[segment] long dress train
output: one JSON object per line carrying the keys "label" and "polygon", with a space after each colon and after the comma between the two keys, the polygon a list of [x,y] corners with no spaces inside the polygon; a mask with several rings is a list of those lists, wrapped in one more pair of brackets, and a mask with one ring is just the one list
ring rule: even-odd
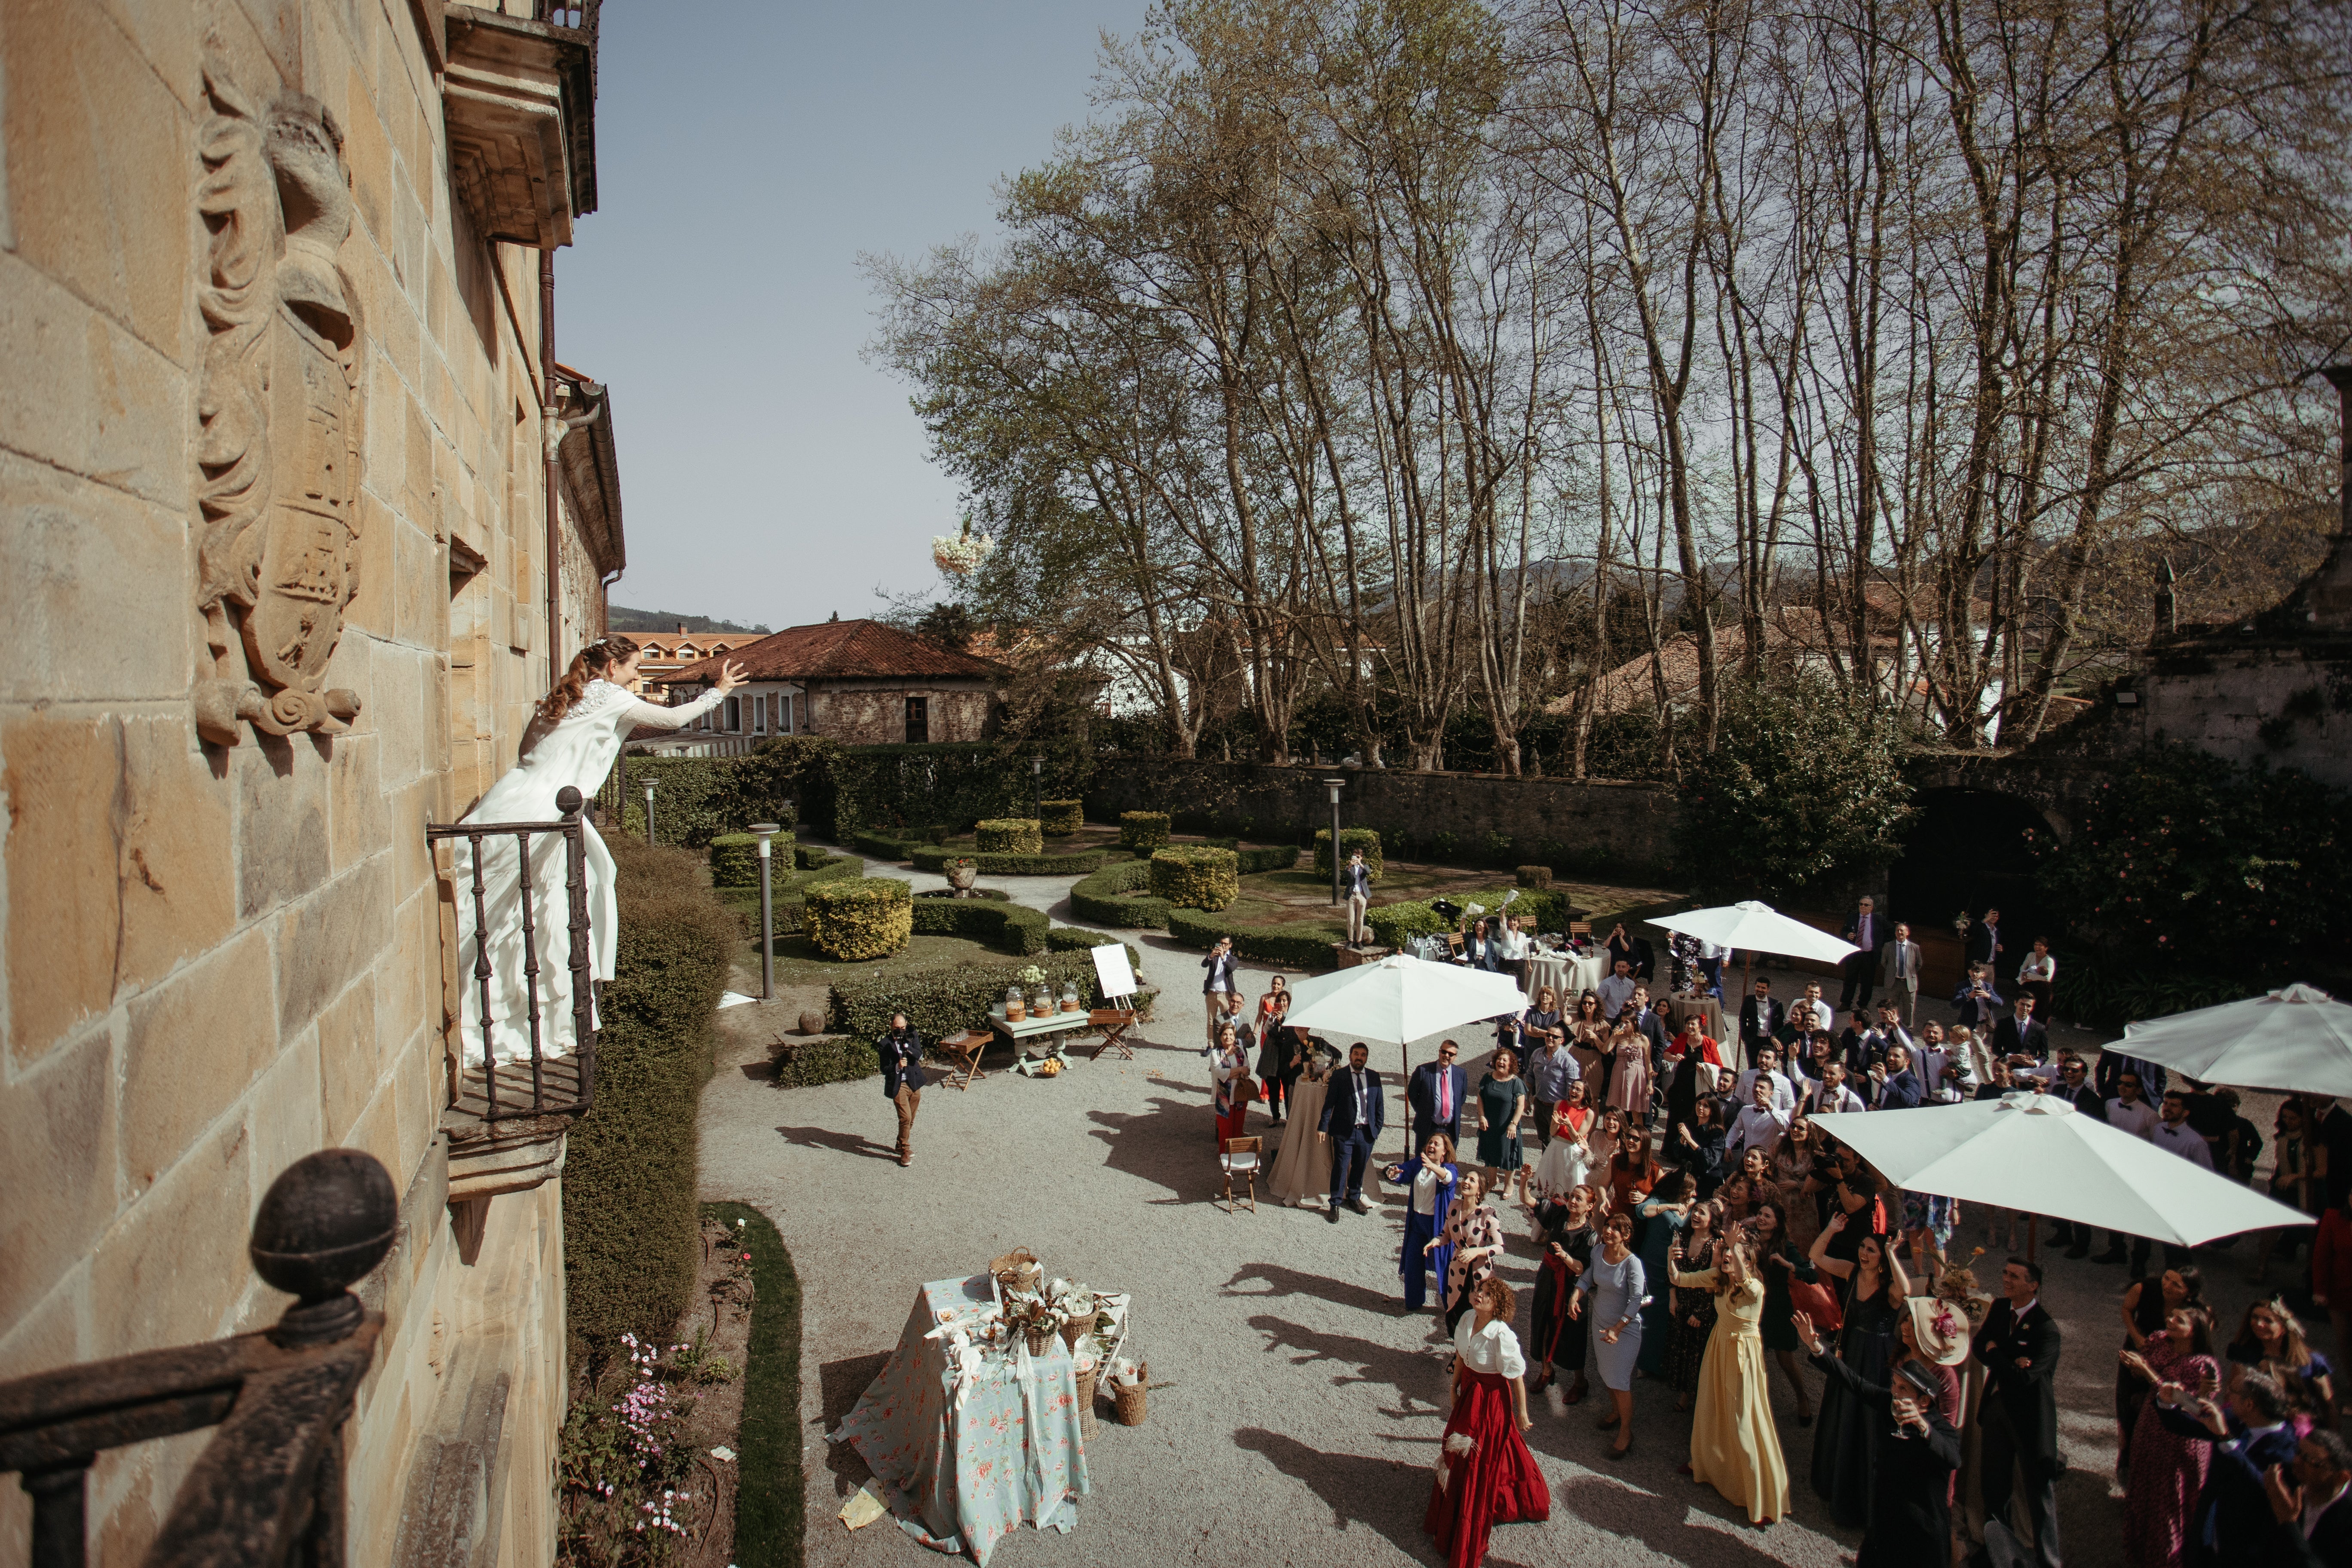
{"label": "long dress train", "polygon": [[[1764,1301],[1763,1284],[1750,1276],[1735,1289],[1719,1294],[1717,1321],[1706,1350],[1697,1389],[1691,1439],[1692,1478],[1713,1487],[1728,1500],[1745,1509],[1752,1523],[1786,1517],[1790,1508],[1787,1471],[1769,1405],[1763,1342],[1758,1330]],[[1713,1289],[1717,1282],[1717,1271],[1710,1269],[1698,1274],[1680,1273],[1674,1278],[1685,1288]]]}
{"label": "long dress train", "polygon": [[[470,841],[454,840],[452,878],[465,1049],[468,1062],[479,1060],[484,1040],[482,986],[474,977],[478,932],[486,933],[490,994],[489,1047],[499,1062],[530,1058],[530,1013],[535,991],[541,1057],[566,1056],[575,1047],[569,931],[568,865],[562,834],[537,836],[530,847],[533,945],[538,962],[535,986],[526,973],[521,865],[518,842],[508,837],[485,837],[482,858],[482,924],[478,928],[474,890],[475,858]],[[640,700],[617,684],[593,680],[569,711],[552,725],[535,720],[523,737],[520,758],[461,820],[465,824],[556,821],[556,795],[568,785],[592,796],[609,774],[625,737],[635,728],[680,729],[718,706],[723,695],[714,689],[690,703],[669,709]],[[584,868],[591,933],[592,973],[600,984],[613,977],[618,933],[614,863],[593,826],[583,823]]]}
{"label": "long dress train", "polygon": [[1548,1485],[1516,1425],[1508,1378],[1464,1367],[1456,1391],[1456,1399],[1443,1437],[1424,1525],[1449,1568],[1475,1568],[1485,1557],[1491,1528],[1498,1523],[1547,1521],[1551,1509]]}

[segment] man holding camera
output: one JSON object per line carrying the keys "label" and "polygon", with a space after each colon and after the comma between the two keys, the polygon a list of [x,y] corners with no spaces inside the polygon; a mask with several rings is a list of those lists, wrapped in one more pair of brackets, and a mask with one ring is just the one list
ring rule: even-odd
{"label": "man holding camera", "polygon": [[911,1164],[911,1131],[919,1106],[920,1091],[929,1082],[920,1066],[924,1044],[903,1013],[893,1013],[889,1030],[877,1045],[883,1073],[885,1096],[896,1106],[898,1123],[897,1157],[901,1168]]}

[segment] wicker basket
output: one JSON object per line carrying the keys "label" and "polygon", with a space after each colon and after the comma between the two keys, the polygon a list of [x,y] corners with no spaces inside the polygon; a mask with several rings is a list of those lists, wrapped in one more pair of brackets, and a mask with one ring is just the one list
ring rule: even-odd
{"label": "wicker basket", "polygon": [[1003,1291],[1037,1291],[1042,1279],[1042,1268],[1034,1254],[1024,1247],[992,1260],[990,1269]]}
{"label": "wicker basket", "polygon": [[1024,1331],[1028,1352],[1034,1357],[1041,1357],[1045,1355],[1053,1342],[1055,1335],[1051,1329],[1029,1329]]}
{"label": "wicker basket", "polygon": [[1081,1362],[1075,1374],[1077,1405],[1083,1431],[1090,1434],[1096,1426],[1095,1404],[1098,1374],[1098,1366],[1089,1359]]}
{"label": "wicker basket", "polygon": [[1116,1420],[1122,1426],[1134,1426],[1142,1425],[1146,1415],[1149,1373],[1148,1363],[1137,1363],[1137,1381],[1133,1384],[1112,1384],[1112,1390]]}
{"label": "wicker basket", "polygon": [[1089,1311],[1082,1316],[1073,1317],[1066,1321],[1060,1331],[1065,1342],[1074,1352],[1081,1340],[1093,1332],[1098,1323],[1098,1311]]}

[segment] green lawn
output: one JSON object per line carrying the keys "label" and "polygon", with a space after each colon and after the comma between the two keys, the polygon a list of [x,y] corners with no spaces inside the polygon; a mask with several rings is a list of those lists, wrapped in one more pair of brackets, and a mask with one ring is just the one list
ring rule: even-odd
{"label": "green lawn", "polygon": [[[973,960],[1003,961],[1006,953],[969,938],[919,933],[911,936],[906,947],[887,958],[857,963],[845,963],[821,954],[803,934],[780,932],[775,941],[775,977],[778,984],[831,984],[838,977],[869,973],[877,965],[887,964],[908,970],[934,967]],[[761,963],[756,931],[760,898],[756,889],[717,889],[713,891],[722,905],[745,916],[747,935],[739,951],[739,963],[756,978]]]}

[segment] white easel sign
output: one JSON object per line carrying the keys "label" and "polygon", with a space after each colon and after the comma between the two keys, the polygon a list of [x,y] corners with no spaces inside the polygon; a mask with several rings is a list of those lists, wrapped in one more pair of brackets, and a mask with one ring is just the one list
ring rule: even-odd
{"label": "white easel sign", "polygon": [[1109,943],[1090,949],[1101,992],[1107,1003],[1130,997],[1138,991],[1138,983],[1123,943]]}

